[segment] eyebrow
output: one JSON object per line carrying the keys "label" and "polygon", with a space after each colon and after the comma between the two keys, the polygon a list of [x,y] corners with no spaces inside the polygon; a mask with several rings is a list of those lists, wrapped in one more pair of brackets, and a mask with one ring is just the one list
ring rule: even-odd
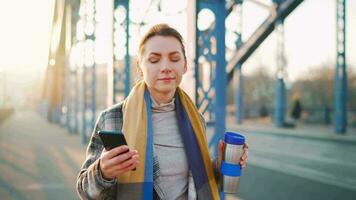
{"label": "eyebrow", "polygon": [[[156,52],[150,52],[149,55],[150,57],[152,55],[156,56],[160,56],[163,54]],[[175,54],[179,54],[179,51],[173,51],[175,52],[171,52],[170,51],[169,56]]]}

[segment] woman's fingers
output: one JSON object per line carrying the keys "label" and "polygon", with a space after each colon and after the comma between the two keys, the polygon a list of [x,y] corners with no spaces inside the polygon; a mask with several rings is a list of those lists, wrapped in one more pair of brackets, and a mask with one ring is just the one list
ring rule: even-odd
{"label": "woman's fingers", "polygon": [[136,156],[133,156],[129,159],[125,161],[124,161],[117,165],[118,169],[121,170],[122,170],[130,166],[131,164],[136,163],[137,160],[138,162],[138,155],[134,155]]}
{"label": "woman's fingers", "polygon": [[138,157],[135,156],[130,159],[113,167],[111,170],[111,172],[114,176],[118,176],[122,174],[135,168],[139,163]]}
{"label": "woman's fingers", "polygon": [[247,160],[248,156],[248,151],[244,151],[243,155],[241,156],[241,160]]}
{"label": "woman's fingers", "polygon": [[244,152],[240,159],[240,164],[242,168],[245,168],[247,164],[248,156],[248,145],[246,142],[243,147]]}
{"label": "woman's fingers", "polygon": [[131,159],[131,161],[126,163],[127,164],[123,165],[123,168],[119,169],[124,172],[129,171],[135,168],[139,164],[139,160],[135,159]]}
{"label": "woman's fingers", "polygon": [[116,165],[120,164],[134,156],[137,156],[138,158],[138,152],[135,150],[131,150],[125,153],[120,154],[113,158],[109,160],[110,164],[112,165]]}
{"label": "woman's fingers", "polygon": [[248,143],[244,143],[243,148],[244,150],[248,150],[249,146]]}
{"label": "woman's fingers", "polygon": [[244,168],[245,168],[247,164],[247,157],[243,158],[242,157],[239,163],[243,169]]}
{"label": "woman's fingers", "polygon": [[108,151],[103,150],[100,160],[100,170],[101,170],[104,177],[104,178],[111,179],[118,176],[127,171],[130,169],[131,170],[132,165],[136,166],[138,164],[138,160],[139,156],[137,150],[129,150],[129,148],[125,145],[123,146],[117,147]]}
{"label": "woman's fingers", "polygon": [[106,156],[108,159],[112,158],[129,150],[129,147],[126,145],[121,145],[123,146],[116,147],[108,151],[106,151]]}

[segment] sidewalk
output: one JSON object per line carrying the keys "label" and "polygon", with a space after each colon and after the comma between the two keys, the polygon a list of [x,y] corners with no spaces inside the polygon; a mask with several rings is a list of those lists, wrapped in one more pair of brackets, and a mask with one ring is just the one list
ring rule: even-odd
{"label": "sidewalk", "polygon": [[227,130],[239,131],[247,133],[251,132],[261,134],[269,134],[283,136],[300,138],[304,138],[321,140],[325,140],[339,142],[356,143],[356,128],[348,128],[346,134],[335,134],[333,125],[326,126],[322,125],[318,125],[299,123],[293,128],[278,128],[274,126],[271,122],[259,120],[245,120],[242,124],[238,124],[233,121],[230,117],[227,121]]}
{"label": "sidewalk", "polygon": [[51,124],[37,114],[31,111],[17,111],[0,125],[0,189],[0,199],[78,199],[75,188],[76,178],[85,157],[85,146],[81,144],[80,137],[74,134],[69,134],[66,129],[62,128],[55,124]]}

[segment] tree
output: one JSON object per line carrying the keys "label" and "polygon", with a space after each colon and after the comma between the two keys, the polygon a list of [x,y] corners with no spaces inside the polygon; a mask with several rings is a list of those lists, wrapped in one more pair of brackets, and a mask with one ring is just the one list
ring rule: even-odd
{"label": "tree", "polygon": [[[292,85],[291,91],[292,99],[299,94],[303,103],[303,107],[307,109],[309,113],[309,119],[313,121],[330,123],[330,115],[333,108],[334,100],[334,85],[335,71],[334,67],[330,65],[325,64],[323,65],[317,66],[309,68],[304,74],[295,81]],[[348,68],[348,111],[355,110],[356,106],[356,75],[355,71],[350,65]]]}
{"label": "tree", "polygon": [[[244,103],[245,117],[258,116],[262,113],[265,117],[267,113],[271,113],[267,110],[273,106],[275,89],[275,81],[273,77],[268,73],[268,68],[263,66],[259,66],[252,74],[248,76],[244,75]],[[228,95],[228,103],[233,105],[233,91],[232,84],[230,84]]]}

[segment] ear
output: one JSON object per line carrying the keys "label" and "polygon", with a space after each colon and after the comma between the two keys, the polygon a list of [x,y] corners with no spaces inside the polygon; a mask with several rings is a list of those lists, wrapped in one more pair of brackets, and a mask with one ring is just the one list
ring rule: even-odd
{"label": "ear", "polygon": [[140,65],[139,61],[137,61],[136,68],[137,74],[141,77],[143,77],[143,73],[141,68]]}
{"label": "ear", "polygon": [[185,61],[183,74],[185,74],[187,71],[187,61],[186,63]]}

